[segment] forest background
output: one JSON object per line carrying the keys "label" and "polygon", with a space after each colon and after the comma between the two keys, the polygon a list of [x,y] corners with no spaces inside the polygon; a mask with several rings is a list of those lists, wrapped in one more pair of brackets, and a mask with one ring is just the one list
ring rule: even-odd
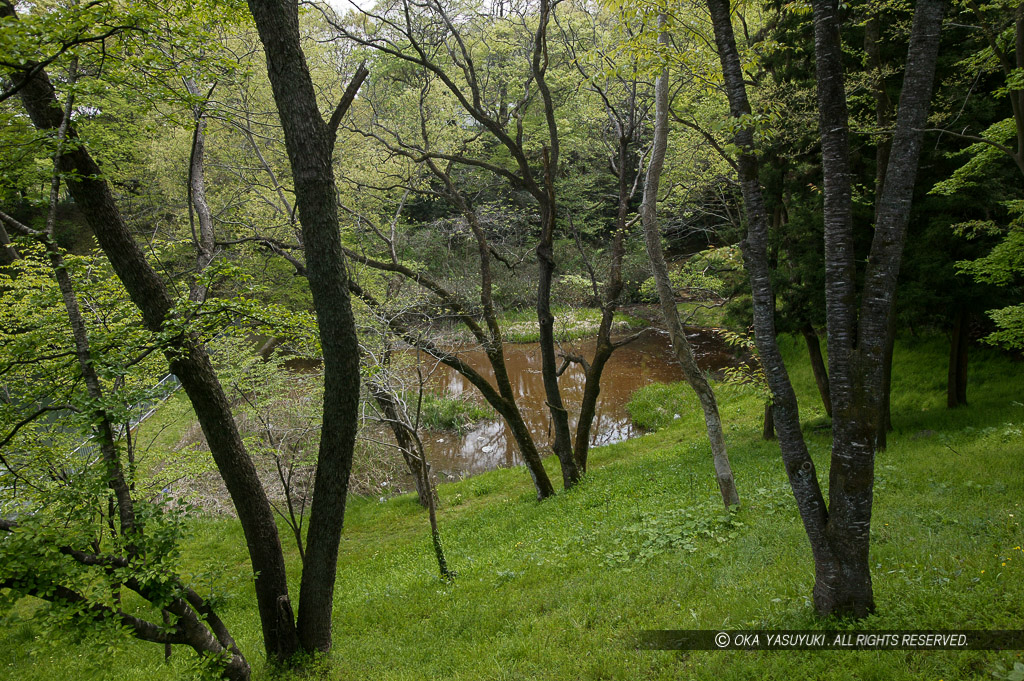
{"label": "forest background", "polygon": [[[772,525],[764,498],[784,481],[762,444],[736,432],[779,437],[786,474],[813,552],[814,576],[787,615],[752,621],[802,623],[809,617],[876,617],[873,498],[882,492],[875,455],[913,446],[906,485],[950,485],[942,476],[912,477],[963,438],[993,455],[968,481],[989,493],[998,528],[957,493],[946,510],[907,493],[903,513],[951,515],[940,527],[992,535],[1002,568],[1021,544],[1019,520],[1003,507],[1019,488],[1019,396],[1012,391],[1014,353],[1024,347],[1021,174],[1024,170],[1024,4],[926,2],[633,4],[396,2],[365,10],[255,1],[168,7],[148,2],[0,4],[3,139],[0,213],[3,280],[1,588],[22,637],[82,635],[125,651],[123,636],[196,650],[206,672],[247,679],[259,637],[269,664],[349,674],[321,661],[354,620],[338,612],[366,550],[347,555],[346,509],[364,518],[381,483],[403,465],[430,520],[430,542],[446,595],[467,579],[448,566],[438,516],[453,520],[451,547],[483,549],[465,528],[511,533],[545,527],[577,574],[641,571],[652,561],[700,550],[703,575],[746,553],[728,546]],[[727,516],[710,509],[704,486],[672,487],[677,466],[628,444],[600,455],[625,467],[613,494],[590,462],[591,429],[605,363],[643,330],[621,308],[657,302],[693,395],[669,425],[638,395],[633,419],[692,441],[691,481],[711,467]],[[437,492],[428,473],[422,430],[487,415],[507,422],[540,506],[522,499],[521,482],[506,471]],[[529,338],[538,340],[551,442],[529,433],[505,363],[505,344]],[[718,327],[748,354],[742,367],[715,384],[694,366],[679,314]],[[181,504],[171,485],[216,469],[238,521],[211,520]],[[251,560],[219,594],[202,536],[232,532]],[[600,538],[584,529],[590,503],[638,494],[647,478],[661,481]],[[481,393],[473,404],[432,393],[423,377],[425,357],[458,372]],[[461,506],[463,487],[489,503],[518,503],[515,528]],[[1019,675],[1005,658],[970,656],[946,662],[964,673]],[[573,365],[587,377],[578,414],[569,415],[557,378]],[[925,427],[893,404],[933,404],[935,388],[952,415]],[[168,373],[185,389],[157,411],[155,436],[142,437],[137,415],[165,398]],[[967,405],[969,348],[974,346],[990,385]],[[174,408],[195,410],[191,438],[160,422]],[[459,357],[471,345],[486,354],[491,378]],[[632,584],[607,585],[642,601],[662,592]],[[238,622],[255,602],[260,632]],[[730,612],[744,581],[722,587]],[[793,567],[811,575],[793,537]],[[1003,628],[1018,628],[998,607],[989,611]],[[316,371],[295,373],[297,358],[319,363]],[[592,671],[626,663],[611,652]],[[568,342],[593,337],[589,357]],[[733,474],[725,447],[749,468]],[[787,365],[805,406],[801,423]],[[671,674],[669,658],[651,657],[660,673]],[[1013,588],[999,583],[998,603],[1010,602]],[[943,335],[948,344],[941,367],[934,348]],[[573,587],[554,599],[585,600]],[[391,511],[413,519],[415,503]],[[705,553],[696,539],[724,545]]]}

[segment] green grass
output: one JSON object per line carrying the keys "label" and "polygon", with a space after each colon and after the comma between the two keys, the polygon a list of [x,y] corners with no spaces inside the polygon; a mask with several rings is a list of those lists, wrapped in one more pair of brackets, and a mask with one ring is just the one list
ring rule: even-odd
{"label": "green grass", "polygon": [[652,383],[635,392],[626,406],[628,412],[634,425],[648,431],[657,431],[668,426],[694,405],[691,395],[681,384],[668,384]]}
{"label": "green grass", "polygon": [[[554,327],[556,341],[568,341],[587,337],[596,336],[601,320],[601,311],[594,308],[555,307],[552,312],[555,318]],[[535,309],[509,310],[501,314],[499,319],[504,340],[513,343],[527,343],[539,341],[539,328]],[[616,313],[613,318],[614,327],[620,331],[642,328],[648,324],[644,321],[624,313]]]}
{"label": "green grass", "polygon": [[177,447],[184,432],[195,419],[195,413],[183,389],[178,390],[167,398],[152,415],[140,424],[135,431],[136,444],[140,451],[168,452]]}
{"label": "green grass", "polygon": [[[495,418],[495,412],[490,408],[459,396],[454,397],[425,392],[420,407],[420,417],[423,427],[430,430],[449,430],[461,433],[470,425],[482,420]],[[409,398],[410,407],[416,406],[415,398]]]}
{"label": "green grass", "polygon": [[[322,678],[407,680],[432,679],[683,679],[723,681],[757,679],[988,680],[1023,659],[1020,652],[665,652],[637,650],[633,639],[639,629],[817,628],[835,625],[815,619],[809,600],[813,574],[808,545],[779,460],[777,444],[760,440],[761,401],[737,387],[718,386],[722,414],[743,508],[723,522],[697,400],[679,385],[664,392],[681,406],[680,416],[645,437],[592,451],[589,476],[577,489],[538,504],[524,469],[500,470],[440,487],[439,521],[449,564],[459,575],[452,584],[438,579],[425,514],[410,495],[382,501],[350,499],[340,555],[335,604],[333,664]],[[1024,529],[1024,434],[1021,366],[991,352],[974,352],[967,408],[944,409],[945,343],[928,340],[898,346],[893,406],[896,429],[877,461],[871,561],[878,612],[860,625],[869,629],[936,628],[1017,629],[1024,627]],[[0,677],[23,680],[64,678],[72,668],[76,679],[179,679],[195,664],[190,650],[178,650],[166,666],[159,646],[131,641],[102,644],[99,639],[45,627],[26,601],[0,621]],[[222,593],[224,617],[263,680],[272,676],[260,659],[261,644],[244,542],[235,521],[197,517],[186,550],[185,570],[202,593]],[[812,456],[827,482],[829,435],[800,342],[784,340]],[[290,575],[298,576],[298,558],[289,548]],[[555,460],[547,459],[548,471],[557,478]]]}
{"label": "green grass", "polygon": [[726,305],[693,301],[687,301],[676,304],[683,323],[687,326],[710,328],[727,327],[727,310]]}

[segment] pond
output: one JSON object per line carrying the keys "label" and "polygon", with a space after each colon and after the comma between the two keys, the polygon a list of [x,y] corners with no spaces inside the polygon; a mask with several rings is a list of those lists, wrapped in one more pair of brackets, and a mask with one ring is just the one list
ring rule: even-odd
{"label": "pond", "polygon": [[[625,406],[635,390],[654,382],[668,383],[684,380],[666,332],[651,328],[634,342],[616,350],[604,369],[591,438],[592,446],[607,445],[637,436],[641,432],[632,423]],[[501,419],[478,422],[461,436],[455,433],[426,433],[424,439],[428,458],[435,473],[449,479],[522,463],[511,432]],[[539,344],[506,344],[506,362],[520,409],[542,455],[550,454],[551,424],[543,390]],[[688,328],[687,334],[699,365],[703,370],[715,373],[738,362],[729,348],[713,330]],[[576,418],[583,393],[585,377],[583,369],[574,363],[559,379],[563,399],[570,414],[570,427],[575,434]],[[433,372],[430,379],[434,390],[453,396],[463,395],[472,400],[480,400],[477,389],[455,371],[440,364]],[[493,381],[493,373],[482,350],[471,350],[458,353],[462,359]],[[573,350],[592,358],[595,345],[591,342],[574,344]]]}

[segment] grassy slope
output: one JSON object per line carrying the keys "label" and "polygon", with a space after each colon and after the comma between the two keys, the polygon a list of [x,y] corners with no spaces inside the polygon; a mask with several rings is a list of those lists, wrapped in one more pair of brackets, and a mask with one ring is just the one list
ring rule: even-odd
{"label": "grassy slope", "polygon": [[[992,672],[1021,660],[1021,652],[656,652],[635,650],[633,633],[643,628],[818,628],[808,600],[813,578],[808,548],[780,465],[776,445],[759,440],[761,405],[734,387],[720,390],[730,452],[744,504],[731,526],[721,525],[715,486],[696,401],[680,390],[684,413],[661,432],[592,452],[592,469],[582,487],[539,505],[523,470],[503,470],[440,487],[440,522],[450,565],[460,573],[453,585],[437,579],[425,517],[409,495],[387,501],[353,499],[347,514],[336,601],[334,666],[326,678],[349,679],[804,679],[993,679]],[[978,352],[972,367],[969,407],[950,412],[944,408],[944,345],[938,341],[898,347],[893,407],[897,430],[878,462],[871,560],[879,614],[862,624],[870,628],[1024,628],[1024,534],[1021,523],[1024,495],[1024,413],[1020,365]],[[0,679],[58,679],[75,667],[75,678],[180,679],[194,656],[182,649],[166,667],[159,646],[130,642],[105,650],[97,641],[41,631],[24,605],[0,627]],[[261,647],[242,538],[234,522],[198,518],[189,548],[196,582],[226,593],[225,616],[262,679],[269,675],[256,658]],[[827,424],[816,404],[810,372],[801,364],[792,371],[802,400],[811,451],[825,477],[828,460]],[[705,528],[707,536],[691,537],[686,527]],[[786,348],[792,357],[803,358],[795,342]],[[56,636],[58,646],[44,645],[47,636]]]}

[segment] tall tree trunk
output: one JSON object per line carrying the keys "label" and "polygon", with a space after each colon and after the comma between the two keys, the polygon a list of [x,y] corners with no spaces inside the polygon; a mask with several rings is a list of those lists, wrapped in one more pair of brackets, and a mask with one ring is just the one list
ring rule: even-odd
{"label": "tall tree trunk", "polygon": [[[186,334],[173,341],[167,353],[171,371],[178,377],[192,403],[220,473],[230,494],[244,532],[255,575],[255,586],[267,655],[273,657],[289,657],[297,650],[294,622],[280,613],[289,601],[283,556],[273,512],[236,427],[229,404],[203,346]],[[152,269],[127,227],[101,171],[83,144],[76,143],[58,157],[59,170],[67,179],[67,187],[127,291],[142,314],[145,325],[150,331],[159,332],[170,318],[174,303],[158,274]],[[40,69],[26,84],[19,95],[36,129],[47,131],[59,129],[63,114],[46,72]],[[0,2],[0,16],[14,16],[13,7]],[[68,137],[77,141],[74,126],[69,126]]]}
{"label": "tall tree trunk", "polygon": [[[325,384],[322,427],[299,602],[298,633],[302,649],[308,652],[331,650],[331,620],[338,554],[357,426],[359,387],[359,351],[350,300],[345,258],[340,237],[332,159],[334,131],[320,115],[316,94],[301,47],[297,3],[284,0],[249,0],[249,8],[254,18],[267,59],[268,73],[284,132],[303,237],[307,276],[315,307],[324,361]],[[337,110],[335,119],[345,112]]]}
{"label": "tall tree trunk", "polygon": [[[776,344],[767,253],[767,218],[760,187],[750,128],[738,129],[739,173],[749,225],[743,252],[754,296],[755,335],[773,394],[782,455],[815,560],[814,604],[819,614],[864,616],[874,609],[868,555],[873,479],[875,423],[877,419],[885,339],[918,160],[921,134],[931,91],[944,3],[939,0],[922,0],[917,3],[903,91],[890,162],[857,325],[847,116],[836,1],[824,0],[813,4],[820,116],[825,182],[826,263],[826,307],[829,330],[829,376],[833,410],[833,444],[830,474],[830,504],[827,509],[799,427],[795,397]],[[736,119],[751,113],[733,33],[728,0],[708,0],[732,114]]]}
{"label": "tall tree trunk", "polygon": [[838,2],[834,0],[824,0],[814,5],[815,47],[819,118],[823,157],[826,272],[826,312],[828,325],[829,375],[833,408],[833,432],[831,480],[838,484],[830,490],[830,507],[825,539],[833,561],[815,583],[815,603],[819,612],[845,614],[863,617],[875,609],[867,560],[870,534],[870,518],[873,484],[874,429],[877,413],[864,415],[865,405],[856,398],[864,393],[855,389],[862,378],[854,367],[856,340],[856,281],[848,133],[848,115],[842,61]]}
{"label": "tall tree trunk", "polygon": [[573,454],[568,414],[563,402],[558,384],[558,372],[553,328],[554,318],[551,309],[551,291],[555,266],[553,255],[553,240],[556,221],[554,178],[555,169],[551,167],[552,160],[549,156],[549,151],[546,147],[543,151],[546,178],[545,186],[548,196],[541,204],[541,238],[536,250],[539,266],[539,275],[537,307],[542,378],[546,401],[554,431],[553,450],[560,462],[565,490],[573,487],[580,479],[581,473]]}
{"label": "tall tree trunk", "polygon": [[[774,298],[768,264],[769,220],[759,180],[758,162],[754,153],[753,134],[749,128],[740,127],[735,135],[739,151],[737,160],[741,190],[746,211],[747,235],[741,245],[746,269],[751,279],[755,340],[765,371],[772,397],[774,423],[786,472],[807,534],[814,559],[816,580],[834,563],[825,540],[825,527],[828,515],[813,461],[810,457],[801,431],[797,400],[777,343],[774,313]],[[708,0],[729,103],[731,115],[738,119],[751,113],[745,83],[733,32],[728,0]]]}
{"label": "tall tree trunk", "polygon": [[[661,243],[661,235],[657,220],[657,205],[659,185],[668,141],[668,72],[666,67],[661,73],[656,83],[656,100],[654,136],[650,162],[647,173],[641,213],[647,251],[657,287],[663,314],[677,359],[688,382],[697,395],[703,411],[719,488],[725,506],[738,505],[740,501],[728,457],[716,398],[705,376],[696,364],[678,312]],[[662,32],[658,42],[668,45],[668,34]],[[658,23],[664,26],[665,18],[661,15]]]}
{"label": "tall tree trunk", "polygon": [[591,433],[596,412],[596,406],[600,391],[600,383],[604,368],[617,346],[612,342],[611,333],[615,313],[623,286],[622,275],[622,265],[625,249],[625,237],[628,230],[629,203],[633,195],[633,189],[627,169],[630,159],[631,134],[622,129],[622,122],[617,122],[620,130],[617,153],[617,162],[612,165],[617,168],[618,192],[617,211],[611,253],[608,284],[605,288],[601,319],[593,358],[586,367],[586,376],[579,414],[574,449],[574,456],[581,473],[586,474]]}
{"label": "tall tree trunk", "polygon": [[[892,136],[887,131],[893,126],[893,106],[887,92],[880,46],[881,21],[878,13],[873,13],[865,23],[864,46],[872,73],[871,86],[875,101],[876,126],[878,130],[876,146],[876,182],[875,199],[876,219],[881,206],[881,199],[884,190],[892,147]],[[876,451],[883,451],[887,446],[887,436],[891,428],[891,390],[892,364],[896,330],[895,325],[895,306],[889,313],[894,317],[888,320],[883,361],[882,389],[878,399],[879,409],[875,438]]]}
{"label": "tall tree trunk", "polygon": [[828,541],[835,547],[840,569],[826,575],[819,597],[819,610],[862,617],[874,609],[868,561],[875,447],[884,381],[886,346],[891,327],[896,286],[920,154],[922,132],[929,109],[942,20],[946,3],[942,0],[920,0],[916,6],[892,149],[876,214],[876,227],[864,279],[859,315],[855,317],[856,274],[852,261],[852,210],[846,101],[843,79],[837,3],[829,1],[814,4],[817,75],[825,182],[826,264],[830,375],[834,410]]}
{"label": "tall tree trunk", "polygon": [[951,336],[947,388],[947,407],[954,408],[966,404],[968,356],[969,342],[969,313],[962,305],[958,305],[954,317]]}
{"label": "tall tree trunk", "polygon": [[539,266],[539,276],[537,308],[542,377],[547,405],[555,432],[552,448],[561,465],[564,489],[569,489],[579,481],[582,474],[574,457],[567,410],[564,405],[558,384],[558,373],[553,328],[554,318],[551,311],[550,298],[555,267],[553,242],[557,219],[557,207],[555,182],[560,158],[560,143],[554,101],[546,80],[546,73],[549,61],[547,42],[547,31],[556,2],[540,0],[538,8],[538,20],[531,61],[531,70],[543,103],[543,109],[548,135],[548,145],[542,149],[543,179],[534,189],[534,194],[539,203],[541,222],[541,237],[536,250]]}
{"label": "tall tree trunk", "polygon": [[813,326],[808,323],[801,328],[801,333],[805,340],[807,347],[813,375],[827,415],[832,417],[832,406],[827,369],[824,362],[821,350],[819,338]]}
{"label": "tall tree trunk", "polygon": [[[212,212],[207,201],[204,169],[206,117],[205,110],[206,102],[193,105],[194,126],[188,178],[189,214],[193,243],[196,250],[196,273],[190,285],[190,299],[197,302],[204,300],[207,294],[206,287],[200,284],[198,279],[213,260],[215,249],[215,239]],[[185,78],[184,83],[189,94],[194,97],[203,96],[197,85],[191,78]],[[198,233],[195,228],[193,212],[198,223]]]}

